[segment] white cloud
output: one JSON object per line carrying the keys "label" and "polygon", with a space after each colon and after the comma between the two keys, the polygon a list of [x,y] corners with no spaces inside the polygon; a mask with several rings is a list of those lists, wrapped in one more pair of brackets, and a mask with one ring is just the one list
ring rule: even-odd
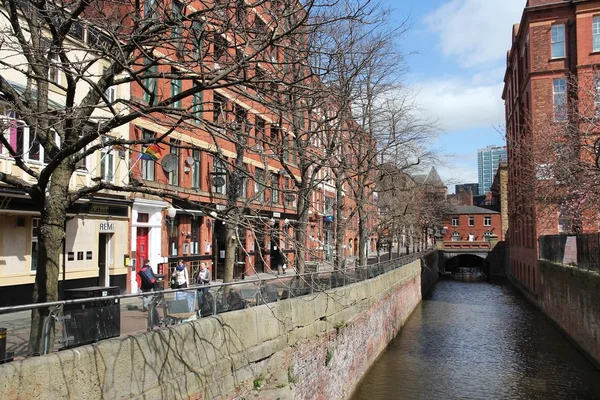
{"label": "white cloud", "polygon": [[436,120],[443,131],[456,131],[482,127],[490,128],[504,124],[504,106],[501,97],[503,83],[489,83],[480,85],[476,84],[478,77],[472,79],[452,78],[445,80],[436,80],[424,82],[413,86],[416,92],[416,101],[424,116]]}
{"label": "white cloud", "polygon": [[477,183],[478,181],[476,155],[473,159],[463,160],[460,162],[453,163],[448,165],[436,166],[436,169],[440,177],[448,188],[448,193],[454,193],[455,186],[456,184]]}
{"label": "white cloud", "polygon": [[504,58],[511,45],[512,25],[519,22],[526,0],[451,0],[440,7],[432,13],[425,17],[425,22],[429,29],[437,34],[440,48],[444,55],[448,57],[456,57],[459,64],[470,67],[500,60]]}

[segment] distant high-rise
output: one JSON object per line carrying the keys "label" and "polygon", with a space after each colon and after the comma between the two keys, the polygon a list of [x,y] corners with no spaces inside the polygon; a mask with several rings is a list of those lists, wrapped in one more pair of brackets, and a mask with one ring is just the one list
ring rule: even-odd
{"label": "distant high-rise", "polygon": [[461,191],[465,191],[470,190],[474,196],[479,194],[479,184],[477,183],[468,183],[466,184],[456,184],[455,187],[455,193],[457,194]]}
{"label": "distant high-rise", "polygon": [[488,146],[483,149],[478,149],[478,170],[479,192],[482,195],[487,194],[493,182],[494,177],[498,168],[500,161],[507,162],[507,151],[505,146]]}

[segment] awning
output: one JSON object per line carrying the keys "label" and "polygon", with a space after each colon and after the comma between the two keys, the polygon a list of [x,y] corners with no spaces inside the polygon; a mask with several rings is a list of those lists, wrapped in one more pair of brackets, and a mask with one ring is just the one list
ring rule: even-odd
{"label": "awning", "polygon": [[197,216],[204,216],[207,214],[201,210],[182,209],[177,209],[177,214],[187,214]]}

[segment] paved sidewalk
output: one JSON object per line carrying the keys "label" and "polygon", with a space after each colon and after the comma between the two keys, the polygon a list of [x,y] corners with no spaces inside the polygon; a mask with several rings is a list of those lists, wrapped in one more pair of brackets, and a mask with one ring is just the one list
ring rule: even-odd
{"label": "paved sidewalk", "polygon": [[[21,357],[26,354],[31,318],[31,311],[21,311],[12,313],[0,315],[0,328],[8,328],[7,343],[7,352],[14,352],[15,357]],[[124,298],[120,300],[120,328],[121,336],[124,336],[146,331],[147,329],[148,312],[142,310],[142,293],[137,297]],[[236,287],[240,292],[244,290],[249,291],[258,289],[258,282],[268,279],[282,289],[289,284],[285,283],[296,275],[296,271],[292,268],[287,268],[286,274],[279,274],[275,272],[261,273],[249,275],[242,279],[235,280]],[[56,323],[56,338],[55,351],[63,346],[57,341],[62,337],[62,323]],[[319,272],[328,272],[333,270],[332,263],[319,263]],[[368,266],[377,263],[377,255],[368,258]],[[209,286],[210,291],[214,294],[219,286],[214,284]],[[380,261],[387,261],[390,253],[383,253]],[[393,253],[392,258],[399,257],[398,253]],[[195,290],[196,286],[192,286],[190,290]],[[165,296],[172,298],[175,294]]]}

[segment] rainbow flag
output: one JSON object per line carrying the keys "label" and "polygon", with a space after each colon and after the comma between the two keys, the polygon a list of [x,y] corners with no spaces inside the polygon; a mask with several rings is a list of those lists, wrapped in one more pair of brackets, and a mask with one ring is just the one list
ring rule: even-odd
{"label": "rainbow flag", "polygon": [[162,156],[161,148],[158,145],[154,144],[145,148],[140,156],[140,158],[147,160],[151,160],[156,161]]}

